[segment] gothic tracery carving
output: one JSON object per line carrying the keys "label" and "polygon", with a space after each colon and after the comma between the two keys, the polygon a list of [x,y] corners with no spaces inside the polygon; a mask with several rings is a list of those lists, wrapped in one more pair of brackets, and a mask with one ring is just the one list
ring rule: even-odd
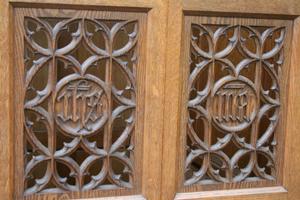
{"label": "gothic tracery carving", "polygon": [[[24,105],[24,126],[26,146],[24,183],[25,187],[25,195],[43,192],[79,191],[95,189],[132,188],[134,183],[133,151],[134,149],[133,136],[135,124],[136,90],[136,78],[138,27],[138,20],[125,21],[101,20],[84,18],[62,19],[52,19],[26,17],[24,22],[25,36],[25,68],[24,89],[26,87]],[[117,83],[113,77],[118,72],[119,73]],[[113,167],[117,163],[118,168]]]}
{"label": "gothic tracery carving", "polygon": [[236,182],[256,180],[276,180],[276,161],[275,156],[277,143],[275,135],[280,113],[280,86],[281,67],[284,61],[283,48],[286,31],[285,27],[265,27],[238,25],[210,25],[191,23],[189,75],[188,84],[189,97],[187,108],[188,113],[185,170],[185,185]]}

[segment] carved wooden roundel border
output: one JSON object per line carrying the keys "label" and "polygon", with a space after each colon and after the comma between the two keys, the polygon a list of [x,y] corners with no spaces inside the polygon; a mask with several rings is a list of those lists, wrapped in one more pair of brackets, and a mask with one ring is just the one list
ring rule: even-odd
{"label": "carved wooden roundel border", "polygon": [[57,87],[54,98],[55,100],[55,118],[56,122],[61,129],[63,131],[73,136],[77,136],[90,135],[94,133],[104,126],[108,119],[108,86],[103,82],[96,77],[92,75],[81,76],[77,75],[69,75],[59,81],[56,87]]}
{"label": "carved wooden roundel border", "polygon": [[240,76],[237,78],[228,76],[221,79],[216,82],[212,91],[212,110],[211,110],[213,122],[222,130],[225,130],[229,132],[237,132],[247,128],[252,123],[255,118],[257,111],[257,98],[254,84],[250,80],[245,77]]}

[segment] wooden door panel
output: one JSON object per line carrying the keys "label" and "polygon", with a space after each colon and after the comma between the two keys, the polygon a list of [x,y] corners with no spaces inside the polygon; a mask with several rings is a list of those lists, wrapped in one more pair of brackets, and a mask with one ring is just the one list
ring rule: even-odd
{"label": "wooden door panel", "polygon": [[[167,145],[163,154],[168,161],[163,163],[163,183],[167,199],[298,199],[299,194],[295,189],[299,183],[298,166],[291,164],[290,158],[296,156],[291,154],[291,149],[298,148],[296,144],[292,147],[291,141],[300,141],[292,124],[290,106],[293,106],[290,87],[295,84],[292,80],[297,80],[295,73],[289,73],[296,67],[293,63],[295,51],[291,51],[299,35],[295,35],[295,20],[292,15],[299,11],[295,1],[288,2],[296,8],[287,12],[288,5],[279,1],[271,5],[266,2],[246,2],[210,1],[184,0],[182,1],[170,1],[169,6],[169,11],[168,44],[170,49],[167,53],[166,79],[165,116],[169,116],[165,120],[164,141]],[[262,88],[267,88],[275,82],[263,72],[266,66],[272,67],[282,63],[282,71],[273,76],[278,84],[270,87],[283,93],[277,95],[281,107],[270,115],[278,120],[268,123],[266,115],[262,114],[267,102],[261,99],[268,95],[274,96]],[[238,81],[229,80],[231,76],[239,78],[248,77],[246,82],[252,78],[254,85],[249,94],[253,94],[257,91],[254,99],[247,101],[247,107],[244,111],[250,115],[244,119],[248,122],[241,122],[240,110],[234,94],[238,94],[236,88],[247,88]],[[286,31],[284,44],[274,44],[283,40],[279,39],[274,43],[269,43],[260,36],[266,37],[268,31],[274,30],[281,27]],[[247,52],[243,53],[245,45],[254,52],[261,53],[257,58],[263,63],[258,65],[259,70],[251,69]],[[249,37],[259,39],[251,45],[245,37],[244,28],[256,32]],[[276,52],[284,58],[284,62],[274,62],[274,58],[268,56]],[[244,145],[250,147],[249,155],[243,158],[241,153]],[[271,164],[263,157],[268,155],[276,164],[273,169],[269,168]],[[267,62],[263,62],[263,54],[271,49],[275,47],[268,55]],[[262,145],[268,153],[259,152],[256,148]],[[270,143],[265,139],[275,136],[276,142]],[[242,65],[247,67],[247,71],[239,70]],[[260,51],[257,46],[265,46]],[[174,54],[181,55],[174,59]],[[176,169],[169,170],[176,164]],[[228,42],[224,42],[224,38],[228,38]],[[236,44],[238,52],[234,50]],[[231,140],[238,139],[237,143]],[[281,89],[275,89],[278,85]],[[236,100],[230,100],[229,96]]]}
{"label": "wooden door panel", "polygon": [[290,57],[291,21],[269,19],[263,20],[240,18],[203,17],[186,16],[185,23],[183,55],[186,55],[184,69],[186,78],[184,82],[184,96],[182,108],[189,108],[182,111],[183,120],[186,124],[182,129],[183,144],[181,149],[187,148],[182,154],[184,162],[181,162],[179,168],[184,170],[184,177],[180,179],[184,186],[183,191],[191,191],[187,188],[202,190],[225,188],[261,187],[282,184],[282,165],[284,141],[285,137],[284,130],[286,118],[286,82],[289,75]]}
{"label": "wooden door panel", "polygon": [[0,194],[2,199],[136,199],[162,200],[181,199],[238,199],[295,200],[300,199],[298,187],[300,179],[298,161],[300,157],[298,126],[299,77],[299,29],[300,3],[295,0],[256,1],[208,0],[115,0],[97,0],[93,1],[79,0],[4,0],[0,6],[0,85],[1,165]]}
{"label": "wooden door panel", "polygon": [[[101,0],[92,2],[76,1],[63,2],[59,1],[36,2],[4,1],[1,14],[9,14],[9,32],[3,42],[12,53],[6,60],[12,64],[7,77],[7,86],[16,89],[5,98],[10,100],[8,106],[14,119],[11,123],[7,121],[12,130],[7,136],[11,143],[4,144],[5,153],[9,152],[8,160],[3,156],[7,166],[1,165],[1,171],[10,174],[5,181],[5,188],[1,194],[3,199],[78,199],[82,198],[113,199],[160,199],[160,158],[162,117],[159,113],[163,98],[163,90],[159,89],[163,84],[164,46],[157,38],[164,34],[166,22],[166,4],[153,1],[142,2],[128,1],[111,1]],[[155,51],[153,50],[159,43],[162,48]],[[8,22],[0,20],[5,27]],[[151,152],[152,147],[159,151]],[[6,151],[12,147],[14,151]]]}
{"label": "wooden door panel", "polygon": [[16,60],[15,82],[16,87],[15,94],[17,111],[15,117],[17,119],[15,139],[20,145],[16,146],[16,166],[25,166],[24,171],[16,169],[16,178],[17,198],[25,197],[31,199],[38,194],[57,193],[63,194],[72,192],[71,198],[95,196],[93,190],[103,190],[95,193],[126,195],[141,193],[141,164],[143,121],[144,70],[141,66],[145,58],[143,39],[146,23],[146,13],[111,12],[15,8],[16,34],[15,40],[18,45],[15,52]]}

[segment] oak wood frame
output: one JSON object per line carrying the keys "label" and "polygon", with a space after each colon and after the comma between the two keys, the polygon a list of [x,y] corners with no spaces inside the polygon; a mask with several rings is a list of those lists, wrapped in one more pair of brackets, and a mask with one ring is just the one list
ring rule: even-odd
{"label": "oak wood frame", "polygon": [[[140,0],[96,0],[92,1],[84,0],[65,0],[62,4],[61,0],[44,0],[42,4],[40,0],[3,0],[0,5],[0,64],[0,88],[0,106],[1,110],[0,119],[1,132],[0,137],[1,144],[0,151],[0,191],[1,199],[6,200],[13,199],[13,154],[13,122],[12,118],[13,112],[13,97],[11,92],[13,80],[12,71],[12,32],[13,6],[24,6],[33,5],[37,7],[58,6],[65,6],[71,8],[77,8],[83,5],[90,7],[114,6],[119,7],[152,9],[148,12],[148,28],[152,28],[152,36],[148,31],[147,58],[148,62],[147,67],[148,76],[147,81],[152,81],[152,85],[147,85],[146,93],[147,103],[145,120],[154,120],[150,123],[146,121],[145,134],[153,141],[144,143],[144,163],[147,167],[144,171],[142,193],[147,199],[166,199],[174,199],[176,192],[176,170],[175,166],[177,155],[176,147],[178,132],[178,127],[173,125],[179,123],[179,95],[181,91],[180,86],[180,68],[181,34],[183,18],[183,11],[191,11],[195,12],[202,11],[218,14],[235,13],[236,15],[247,14],[251,16],[272,15],[288,17],[294,19],[292,55],[289,84],[289,91],[294,91],[288,93],[288,106],[287,125],[289,129],[286,139],[286,144],[283,186],[270,188],[262,193],[254,189],[250,189],[228,193],[221,190],[218,196],[212,192],[188,193],[177,194],[177,199],[199,199],[202,194],[201,199],[228,199],[248,200],[252,199],[261,200],[292,200],[300,198],[300,191],[298,187],[300,183],[300,154],[294,153],[300,151],[300,136],[298,132],[300,125],[297,120],[300,116],[300,87],[299,83],[300,79],[299,59],[300,41],[300,2],[296,0],[274,0],[271,5],[269,0],[255,0],[251,1],[245,0],[238,1],[232,0],[169,0],[169,8],[165,1],[152,0],[148,1]],[[163,155],[157,153],[153,156],[152,148],[159,153],[163,148]],[[163,115],[158,111],[164,109],[164,122],[162,122]],[[142,196],[135,196],[131,199],[142,199]],[[162,169],[158,163],[164,160]],[[170,47],[165,54],[166,45]],[[167,14],[169,20],[167,25],[166,18]],[[162,148],[162,138],[165,142]],[[161,173],[163,179],[159,179]],[[166,98],[162,99],[163,93]],[[167,9],[172,10],[167,13]],[[160,52],[156,46],[160,47]]]}
{"label": "oak wood frame", "polygon": [[[23,66],[23,60],[24,42],[22,42],[22,37],[24,34],[21,27],[25,16],[35,17],[33,18],[42,17],[50,17],[65,18],[71,15],[71,16],[76,18],[87,17],[112,20],[136,18],[139,22],[140,25],[141,37],[139,37],[138,48],[141,55],[139,57],[138,66],[141,66],[137,73],[136,81],[140,83],[137,87],[137,101],[136,114],[138,119],[135,128],[135,135],[134,139],[135,147],[135,172],[137,177],[135,186],[131,189],[126,188],[119,189],[98,191],[74,192],[70,192],[52,195],[53,194],[47,194],[44,196],[65,196],[69,195],[69,198],[89,197],[98,196],[132,195],[141,193],[142,161],[142,142],[138,141],[143,139],[143,126],[144,88],[145,68],[142,67],[145,66],[145,46],[144,35],[146,28],[146,13],[142,12],[123,12],[119,13],[107,11],[100,12],[81,10],[80,11],[74,10],[63,10],[67,13],[61,12],[57,9],[15,8],[14,13],[16,17],[15,28],[15,41],[19,42],[15,49],[15,55],[14,66]],[[14,140],[18,145],[15,146],[15,185],[15,198],[20,199],[24,190],[22,184],[22,177],[24,177],[22,170],[18,170],[18,166],[24,166],[23,157],[22,159],[24,146],[22,126],[24,120],[22,116],[22,112],[23,108],[22,103],[22,96],[24,84],[21,77],[24,77],[23,67],[15,67],[14,72],[14,78],[15,76],[14,85],[15,90],[14,99],[14,109],[15,107],[14,117],[15,121]],[[30,195],[23,198],[25,199],[39,199],[38,195]]]}
{"label": "oak wood frame", "polygon": [[[174,0],[169,0],[169,6],[167,36],[167,55],[165,91],[165,115],[164,130],[164,136],[163,141],[164,145],[163,154],[164,162],[163,162],[162,185],[163,194],[162,199],[204,199],[208,200],[217,199],[240,199],[244,200],[259,199],[273,200],[275,199],[292,200],[300,198],[300,193],[296,188],[300,185],[299,160],[299,156],[292,152],[300,151],[297,145],[300,140],[299,133],[297,136],[297,129],[299,126],[296,121],[299,114],[296,103],[299,99],[297,83],[299,80],[299,71],[297,65],[299,65],[299,60],[297,57],[299,49],[299,40],[300,36],[299,32],[300,10],[299,2],[293,0],[285,1],[277,0],[268,5],[268,1],[256,1],[212,0],[182,0],[178,1]],[[182,143],[181,131],[182,123],[181,119],[182,101],[180,97],[184,91],[182,82],[184,79],[182,69],[182,64],[184,57],[182,53],[183,37],[184,17],[186,14],[208,16],[220,16],[262,18],[290,19],[293,20],[293,36],[292,38],[290,75],[287,82],[288,86],[286,108],[287,112],[283,118],[286,118],[287,123],[285,129],[286,134],[283,167],[283,181],[280,186],[276,186],[264,188],[264,192],[261,192],[261,188],[241,189],[229,191],[222,187],[215,191],[200,191],[196,189],[187,192],[185,191],[180,192],[178,185],[180,180],[178,174],[182,173],[182,169],[178,166],[174,168],[180,161],[179,149]]]}
{"label": "oak wood frame", "polygon": [[280,141],[277,147],[276,160],[277,165],[276,176],[277,180],[273,181],[264,180],[256,181],[243,181],[232,184],[220,183],[214,184],[200,185],[194,184],[186,187],[182,186],[184,180],[183,173],[179,172],[177,184],[180,191],[183,192],[203,191],[226,189],[248,188],[252,188],[281,185],[282,179],[282,165],[281,158],[283,157],[284,149],[284,141],[285,137],[281,133],[285,133],[286,127],[286,106],[287,98],[286,100],[287,90],[287,80],[289,75],[290,57],[290,45],[292,33],[291,29],[292,27],[292,20],[263,19],[231,17],[224,18],[220,17],[192,16],[185,14],[185,27],[183,32],[186,34],[182,37],[183,42],[181,60],[182,91],[181,108],[180,136],[178,137],[179,141],[177,144],[179,149],[178,159],[179,159],[178,165],[179,170],[184,169],[184,162],[181,162],[186,158],[184,149],[186,141],[186,126],[187,116],[185,116],[187,100],[188,92],[189,92],[186,87],[189,75],[188,61],[190,50],[189,46],[190,40],[190,27],[192,23],[201,24],[210,24],[215,25],[230,24],[234,25],[238,24],[256,26],[281,26],[286,27],[286,37],[284,43],[284,57],[286,58],[282,66],[283,70],[280,86],[280,90],[281,96],[280,100],[281,104],[281,109],[280,120],[276,129],[276,140]]}
{"label": "oak wood frame", "polygon": [[[123,199],[158,199],[160,196],[161,167],[160,167],[162,143],[161,133],[163,128],[163,115],[160,114],[160,110],[163,110],[163,100],[164,63],[165,65],[164,53],[165,47],[164,42],[167,20],[167,3],[156,0],[147,1],[123,0],[114,1],[106,0],[97,0],[92,2],[87,0],[73,1],[68,0],[63,2],[59,0],[47,1],[22,1],[6,0],[1,3],[0,9],[1,11],[0,17],[1,31],[0,30],[1,39],[0,43],[3,48],[0,53],[1,67],[1,72],[6,75],[0,77],[1,85],[6,87],[1,88],[0,96],[3,97],[0,103],[2,112],[1,118],[3,127],[0,135],[3,142],[1,146],[1,171],[0,190],[1,198],[5,200],[14,199],[14,183],[13,179],[14,169],[10,166],[14,166],[14,155],[13,151],[14,141],[14,126],[12,118],[14,111],[13,93],[11,91],[13,87],[13,48],[13,14],[14,8],[19,7],[50,8],[89,9],[103,10],[104,9],[122,11],[144,11],[147,15],[147,31],[145,37],[146,49],[145,51],[146,63],[143,64],[145,69],[145,96],[144,121],[150,123],[144,123],[144,137],[142,153],[143,161],[143,174],[140,195],[133,194]],[[45,198],[58,199],[58,196],[53,195]],[[156,50],[156,46],[161,46],[160,50]],[[62,198],[69,198],[68,195],[63,195]],[[98,200],[104,198],[94,198]],[[155,151],[150,150],[155,149]]]}

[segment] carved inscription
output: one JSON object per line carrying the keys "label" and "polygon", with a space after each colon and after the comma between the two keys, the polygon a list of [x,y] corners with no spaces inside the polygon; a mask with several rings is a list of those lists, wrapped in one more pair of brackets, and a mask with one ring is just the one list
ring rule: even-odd
{"label": "carved inscription", "polygon": [[56,118],[57,122],[61,127],[62,129],[75,135],[86,134],[93,132],[99,128],[104,124],[99,121],[105,121],[107,117],[107,99],[106,95],[101,87],[95,83],[85,79],[74,81],[63,86],[61,90],[58,92],[56,102]]}
{"label": "carved inscription", "polygon": [[240,80],[236,80],[234,81],[229,81],[217,88],[215,93],[213,93],[213,100],[212,113],[214,117],[214,121],[216,125],[225,130],[233,132],[241,130],[247,127],[255,117],[256,109],[256,100],[255,89],[248,85],[247,83]]}
{"label": "carved inscription", "polygon": [[219,123],[226,122],[241,122],[245,121],[248,122],[250,121],[248,105],[249,98],[247,89],[246,91],[245,89],[245,85],[241,84],[229,84],[223,87],[221,91],[216,92],[216,98],[218,99],[216,104],[218,112],[217,111],[217,116],[215,117]]}

